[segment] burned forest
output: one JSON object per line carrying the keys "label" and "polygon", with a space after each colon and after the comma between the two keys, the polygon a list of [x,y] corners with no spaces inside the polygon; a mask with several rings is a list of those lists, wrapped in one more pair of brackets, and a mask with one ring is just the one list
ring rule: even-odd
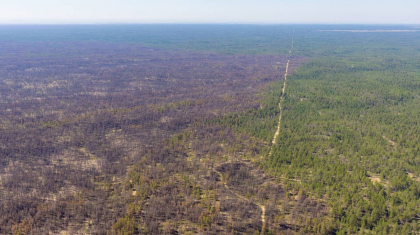
{"label": "burned forest", "polygon": [[[245,233],[261,232],[263,227],[295,231],[300,225],[296,222],[299,216],[282,217],[281,225],[275,225],[280,198],[290,197],[285,213],[290,213],[294,210],[305,210],[302,203],[307,203],[314,211],[311,217],[321,216],[325,211],[319,203],[287,196],[278,181],[263,174],[256,159],[269,144],[263,139],[254,137],[246,131],[236,131],[231,122],[241,113],[251,113],[265,124],[263,131],[270,133],[274,127],[271,118],[278,115],[278,110],[265,109],[258,96],[271,82],[281,80],[286,66],[287,56],[255,55],[229,55],[217,53],[158,49],[144,46],[106,43],[61,43],[24,42],[20,43],[2,43],[2,55],[0,67],[1,87],[1,175],[0,233],[41,234],[67,232],[71,234],[121,234],[125,229],[130,234],[180,233],[206,231],[212,234],[234,231]],[[267,205],[265,219],[261,221],[262,213],[260,205]],[[297,56],[294,61],[303,61]],[[251,118],[242,122],[253,122]]]}

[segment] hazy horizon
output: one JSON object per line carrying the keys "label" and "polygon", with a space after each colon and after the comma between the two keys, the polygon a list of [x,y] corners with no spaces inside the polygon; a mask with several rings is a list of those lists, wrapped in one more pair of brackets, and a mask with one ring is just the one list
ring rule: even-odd
{"label": "hazy horizon", "polygon": [[308,22],[292,23],[282,23],[260,22],[197,22],[121,22],[115,21],[117,22],[0,22],[0,25],[5,26],[55,26],[78,25],[85,26],[92,25],[130,25],[262,25],[260,26],[269,25],[327,25],[332,26],[332,25],[365,26],[413,26],[417,28],[420,27],[420,23],[354,23],[350,22],[346,23],[319,22],[314,23]]}
{"label": "hazy horizon", "polygon": [[3,0],[0,9],[0,24],[111,24],[369,24],[392,25],[420,25],[420,17],[417,12],[420,7],[420,1],[406,0],[395,2],[388,0],[383,1],[375,0],[366,1],[358,0],[342,2],[327,0],[276,1],[272,0],[259,1],[251,0],[230,0],[226,1],[216,0],[209,2],[190,0],[163,0],[151,2],[142,0],[138,1],[130,0],[121,1],[107,0],[100,1],[96,0],[81,0],[65,1],[39,0],[32,1],[26,0]]}

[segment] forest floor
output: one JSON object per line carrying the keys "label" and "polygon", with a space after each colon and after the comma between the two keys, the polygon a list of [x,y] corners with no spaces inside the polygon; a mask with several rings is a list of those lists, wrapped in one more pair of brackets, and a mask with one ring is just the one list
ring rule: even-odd
{"label": "forest floor", "polygon": [[[214,171],[219,175],[223,182],[224,188],[234,195],[238,198],[249,203],[256,205],[261,209],[261,218],[262,228],[261,230],[263,234],[266,229],[266,223],[267,225],[266,215],[266,207],[264,204],[256,202],[250,198],[248,198],[238,193],[234,190],[228,187],[228,179],[225,177],[229,177],[229,175],[223,175],[223,173],[219,170],[217,170],[227,164],[235,164],[231,161],[229,161],[218,165],[218,166],[214,167]],[[278,123],[276,132],[275,133],[272,141],[272,145],[274,145],[280,132],[281,121],[282,117],[282,100],[283,102],[285,92],[288,73],[288,71],[290,59],[287,60],[285,75],[284,73],[284,81],[283,85],[282,92],[278,106],[280,111]],[[293,37],[292,39],[291,48],[289,51],[289,56],[290,58],[292,52],[293,46]],[[269,154],[270,156],[272,153],[272,147]],[[251,166],[251,170],[252,168],[254,166]]]}
{"label": "forest floor", "polygon": [[[279,96],[284,96],[286,85],[277,80],[283,75],[287,78],[291,53],[283,56],[235,56],[151,50],[141,47],[132,52],[133,48],[122,48],[123,56],[134,54],[130,60],[112,58],[102,55],[97,59],[100,63],[74,59],[66,69],[77,74],[61,81],[66,87],[50,91],[43,86],[44,73],[30,85],[36,90],[21,89],[17,99],[11,89],[7,96],[26,103],[22,104],[22,113],[9,120],[10,116],[4,114],[1,119],[23,128],[15,129],[11,128],[2,129],[2,136],[13,136],[2,142],[2,156],[12,156],[19,149],[19,160],[0,159],[0,218],[0,234],[11,234],[13,229],[28,228],[22,234],[105,233],[109,231],[120,231],[120,224],[133,223],[140,224],[132,230],[156,234],[163,230],[167,232],[219,234],[233,232],[242,234],[264,233],[268,232],[293,234],[305,225],[301,221],[325,216],[327,206],[310,198],[295,198],[296,191],[285,190],[280,178],[271,177],[261,169],[259,156],[274,132],[270,125],[264,127],[269,139],[261,140],[234,124],[237,119],[264,121],[272,118],[271,109],[260,118],[257,109],[261,104],[258,94],[273,82],[280,83],[272,102],[276,107]],[[25,87],[26,81],[17,75],[10,87]],[[110,73],[107,68],[103,79],[92,79],[111,65],[116,68]],[[38,67],[48,70],[51,62],[40,60]],[[77,95],[72,99],[57,100],[57,95],[71,97],[75,94],[90,94],[85,96]],[[83,64],[92,69],[91,74],[72,64]],[[32,113],[42,109],[43,118],[30,118]],[[242,114],[253,109],[257,112],[240,118],[230,114]],[[297,66],[304,58],[294,57],[290,68]],[[28,217],[25,210],[14,211],[15,205],[34,212]],[[116,88],[106,96],[99,95],[107,87]],[[33,61],[32,57],[27,60],[19,60],[17,67]],[[146,71],[137,71],[139,57]],[[27,71],[18,71],[23,77],[34,76]],[[37,218],[29,221],[32,227],[25,225],[24,218],[32,218]],[[45,101],[38,103],[38,88]],[[166,71],[171,75],[170,79],[159,71]],[[57,63],[57,75],[63,70]],[[16,117],[26,118],[24,124]],[[254,80],[256,73],[262,79]],[[112,80],[122,76],[128,79]],[[57,215],[65,219],[56,221]],[[19,224],[7,221],[24,221]],[[86,55],[96,54],[87,50]],[[108,97],[115,97],[112,103]]]}
{"label": "forest floor", "polygon": [[388,138],[387,136],[383,135],[382,136],[383,138],[390,143],[391,147],[392,145],[395,150],[396,148],[396,142]]}
{"label": "forest floor", "polygon": [[215,172],[219,175],[222,180],[223,178],[223,182],[225,189],[229,191],[233,194],[238,198],[253,204],[257,205],[261,210],[261,214],[262,232],[266,231],[265,230],[266,224],[266,209],[265,205],[261,204],[251,200],[250,199],[243,196],[234,191],[235,190],[230,189],[227,183],[227,179],[223,176],[222,172],[218,171],[217,168],[220,167],[225,164],[229,164],[229,162],[221,164],[219,166],[214,168]]}

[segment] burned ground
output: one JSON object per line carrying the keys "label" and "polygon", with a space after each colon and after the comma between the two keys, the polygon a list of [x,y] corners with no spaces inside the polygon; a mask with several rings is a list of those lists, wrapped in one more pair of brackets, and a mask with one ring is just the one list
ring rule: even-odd
{"label": "burned ground", "polygon": [[[54,44],[38,42],[16,44],[2,42],[3,51],[0,63],[1,102],[0,115],[0,178],[1,204],[0,233],[15,233],[19,231],[29,234],[69,232],[76,234],[86,232],[103,235],[106,231],[117,231],[128,226],[135,233],[182,233],[199,231],[211,234],[235,230],[239,233],[253,233],[262,229],[261,210],[253,200],[263,203],[272,202],[277,207],[286,194],[280,182],[262,172],[254,161],[240,162],[253,157],[257,160],[267,143],[263,140],[227,127],[220,120],[234,114],[246,112],[259,112],[262,106],[258,94],[272,82],[283,78],[287,56],[229,55],[201,52],[170,51],[135,45],[124,45],[104,43],[84,43]],[[273,219],[276,209],[267,211],[268,228],[275,227]],[[217,170],[227,177],[227,191]],[[233,158],[240,163],[230,163]],[[307,208],[315,206],[307,202]],[[249,198],[245,200],[237,195]]]}

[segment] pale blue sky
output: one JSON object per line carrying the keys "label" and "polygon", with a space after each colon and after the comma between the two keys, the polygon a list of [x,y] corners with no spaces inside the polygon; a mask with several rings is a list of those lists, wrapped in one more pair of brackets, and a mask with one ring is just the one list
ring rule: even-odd
{"label": "pale blue sky", "polygon": [[33,23],[37,24],[84,23],[279,23],[358,23],[367,24],[371,23],[378,24],[420,24],[420,0],[289,0],[175,0],[0,0],[0,24],[24,24]]}

